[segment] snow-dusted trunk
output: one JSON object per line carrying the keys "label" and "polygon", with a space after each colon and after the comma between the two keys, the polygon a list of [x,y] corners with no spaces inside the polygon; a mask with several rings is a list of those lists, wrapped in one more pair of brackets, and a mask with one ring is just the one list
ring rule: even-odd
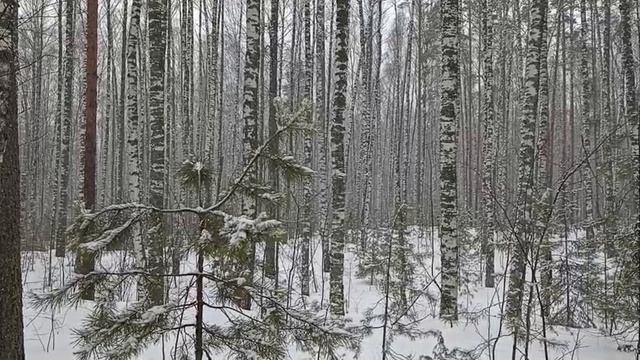
{"label": "snow-dusted trunk", "polygon": [[[84,148],[82,152],[83,164],[83,192],[84,206],[88,211],[92,211],[95,207],[96,199],[96,128],[97,106],[97,56],[98,50],[97,46],[98,36],[97,30],[98,26],[98,0],[87,0],[86,62],[85,67],[86,75],[84,141],[83,140]],[[81,274],[87,274],[94,270],[94,254],[80,250],[76,257],[75,272]],[[81,298],[85,300],[93,300],[94,296],[94,291],[93,287],[89,287],[81,293]]]}
{"label": "snow-dusted trunk", "polygon": [[549,157],[553,149],[552,126],[549,122],[549,82],[547,54],[548,56],[547,27],[543,26],[540,53],[541,53],[539,97],[539,117],[537,147],[538,173],[537,182],[537,193],[539,205],[537,213],[538,223],[543,226],[536,226],[536,236],[543,236],[539,238],[540,244],[540,259],[541,283],[544,311],[547,317],[550,313],[550,302],[552,274],[552,256],[548,224],[553,211],[552,200],[552,188],[553,164]]}
{"label": "snow-dusted trunk", "polygon": [[349,7],[349,0],[336,0],[335,58],[335,78],[333,100],[333,115],[331,125],[331,157],[332,199],[331,203],[332,211],[330,262],[330,310],[333,315],[344,315],[344,297],[343,280],[345,231],[344,227],[345,213],[345,184],[346,176],[344,147],[346,97],[347,93],[348,73]]}
{"label": "snow-dusted trunk", "polygon": [[535,142],[536,116],[538,109],[538,95],[540,79],[540,52],[543,30],[546,23],[547,0],[536,0],[531,4],[530,27],[528,37],[528,50],[526,64],[525,79],[522,91],[522,104],[520,138],[520,147],[518,157],[518,174],[519,178],[518,187],[517,221],[513,251],[513,261],[510,266],[509,291],[507,302],[507,315],[517,329],[520,316],[523,296],[523,290],[526,272],[527,257],[529,253],[533,218],[532,217],[532,207],[534,184]]}
{"label": "snow-dusted trunk", "polygon": [[[604,0],[604,7],[605,14],[604,19],[604,32],[602,40],[603,47],[602,76],[602,109],[603,127],[610,138],[605,141],[603,148],[603,158],[606,163],[605,182],[605,216],[604,229],[605,237],[611,240],[615,239],[617,232],[616,199],[616,186],[615,175],[617,168],[615,157],[615,151],[617,139],[616,134],[616,129],[617,125],[615,116],[613,114],[611,95],[612,85],[611,76],[612,72],[611,65],[611,0]],[[609,280],[606,263],[605,264],[603,273],[604,279],[604,293],[606,297],[610,295],[608,280]],[[606,260],[611,248],[611,241],[604,242],[604,255]],[[610,311],[605,311],[605,323],[608,323]]]}
{"label": "snow-dusted trunk", "polygon": [[120,92],[119,112],[119,118],[117,122],[117,136],[114,137],[114,144],[118,144],[115,152],[114,169],[118,169],[113,174],[117,190],[116,195],[117,202],[121,202],[126,200],[125,188],[126,154],[126,134],[125,130],[126,124],[126,103],[127,81],[127,53],[128,49],[127,44],[127,34],[128,1],[124,1],[123,4],[121,41],[122,41],[121,54]]}
{"label": "snow-dusted trunk", "polygon": [[458,320],[457,301],[459,280],[458,273],[459,269],[458,260],[458,239],[457,230],[458,224],[456,159],[458,136],[457,130],[459,118],[460,103],[459,94],[460,71],[459,66],[459,23],[460,13],[458,0],[444,0],[441,5],[441,49],[442,55],[441,72],[440,147],[440,222],[441,284],[440,318],[448,320]]}
{"label": "snow-dusted trunk", "polygon": [[[358,198],[361,202],[360,211],[361,229],[360,250],[363,254],[366,252],[368,232],[370,225],[370,200],[372,159],[371,122],[371,112],[372,99],[371,84],[373,75],[372,66],[372,36],[371,36],[373,16],[370,16],[369,21],[361,33],[363,37],[361,40],[361,57],[364,57],[362,64],[361,75],[361,88],[360,95],[362,118],[361,124],[359,158],[357,181],[357,188],[360,193]],[[361,3],[361,23],[365,22]]]}
{"label": "snow-dusted trunk", "polygon": [[593,219],[593,181],[591,175],[592,170],[590,156],[591,158],[591,125],[593,121],[591,106],[593,101],[592,94],[592,78],[590,72],[590,64],[591,56],[590,39],[591,35],[588,28],[589,21],[587,19],[586,0],[581,0],[581,40],[582,44],[581,53],[582,97],[582,143],[583,157],[585,157],[585,163],[581,170],[584,186],[584,192],[585,211],[583,227],[586,233],[586,239],[588,243],[594,238]]}
{"label": "snow-dusted trunk", "polygon": [[65,257],[66,238],[65,233],[67,222],[68,200],[69,196],[68,192],[70,165],[70,146],[73,100],[74,62],[75,30],[75,22],[74,1],[67,0],[65,4],[66,27],[65,32],[65,66],[64,105],[60,136],[61,146],[59,156],[61,157],[59,169],[59,192],[57,202],[56,239],[56,257]]}
{"label": "snow-dusted trunk", "polygon": [[192,84],[193,74],[193,0],[182,0],[181,23],[181,49],[182,81],[182,117],[183,131],[182,136],[183,159],[193,154],[194,150],[193,135],[194,124],[193,119],[193,109],[192,94],[193,88]]}
{"label": "snow-dusted trunk", "polygon": [[[301,293],[304,295],[309,295],[309,274],[310,246],[312,235],[311,218],[312,214],[313,192],[313,183],[311,177],[306,177],[303,181],[303,195],[304,199],[302,207],[302,233],[301,256]],[[311,41],[311,0],[304,0],[304,32],[305,48],[304,81],[303,97],[306,103],[311,104],[312,92],[313,60],[313,53]],[[313,145],[314,139],[309,131],[304,135],[304,165],[310,168],[313,166]],[[306,120],[308,126],[312,127],[312,120],[313,112],[309,110]]]}
{"label": "snow-dusted trunk", "polygon": [[[138,66],[137,62],[138,44],[140,29],[140,22],[141,4],[140,0],[133,0],[131,4],[131,17],[128,36],[127,47],[127,59],[126,94],[121,94],[126,97],[127,133],[127,201],[136,203],[140,201],[140,168],[139,145],[140,136],[139,125],[138,92]],[[133,227],[131,233],[136,261],[136,266],[140,269],[145,269],[145,250],[142,242],[140,224],[136,223]],[[145,301],[148,297],[144,280],[140,279],[138,283],[138,300]]]}
{"label": "snow-dusted trunk", "polygon": [[112,123],[115,119],[112,113],[114,108],[112,102],[115,97],[112,93],[113,45],[112,17],[111,0],[106,0],[105,4],[107,35],[107,39],[106,84],[105,105],[102,122],[102,131],[103,135],[102,144],[101,184],[101,196],[100,200],[102,207],[113,200],[113,182],[108,179],[115,169],[112,167],[113,151],[112,140],[114,136],[113,130],[115,128]]}
{"label": "snow-dusted trunk", "polygon": [[[206,121],[206,130],[205,157],[210,169],[214,168],[215,129],[217,115],[216,113],[218,105],[218,41],[219,37],[218,12],[218,0],[214,0],[211,5],[211,31],[208,37],[208,67],[209,65],[207,84],[208,108]],[[211,189],[207,189],[207,198],[210,198],[211,193]]]}
{"label": "snow-dusted trunk", "polygon": [[496,153],[494,145],[496,140],[495,131],[495,119],[493,86],[494,82],[493,71],[493,29],[494,17],[496,13],[493,9],[493,1],[485,1],[484,8],[482,12],[484,25],[483,48],[483,62],[484,78],[482,120],[483,124],[483,171],[482,175],[483,187],[483,200],[485,221],[483,229],[483,244],[485,260],[485,286],[490,288],[494,287],[494,240],[495,224],[494,205],[493,182],[494,164]]}
{"label": "snow-dusted trunk", "polygon": [[[244,73],[243,117],[244,121],[243,152],[243,162],[244,166],[248,166],[254,152],[258,147],[258,133],[257,129],[259,117],[258,111],[259,107],[259,75],[260,53],[260,0],[247,0],[246,13],[246,55]],[[256,199],[250,195],[244,195],[242,201],[242,214],[251,220],[256,217]],[[247,284],[252,284],[255,250],[255,243],[249,238],[249,263],[245,265],[248,267]],[[257,169],[253,165],[247,173],[246,178],[249,183],[255,183],[257,175]],[[243,302],[243,306],[248,309],[251,305],[250,298],[245,298]]]}
{"label": "snow-dusted trunk", "polygon": [[325,7],[324,0],[318,0],[316,6],[316,67],[317,71],[316,76],[316,128],[318,132],[318,151],[315,152],[318,156],[317,175],[318,199],[318,213],[320,217],[318,221],[322,245],[322,268],[324,272],[329,272],[330,268],[330,242],[326,232],[327,226],[326,222],[328,209],[328,199],[327,199],[329,188],[327,173],[328,148],[327,103],[326,99],[327,89],[326,85],[325,42]]}
{"label": "snow-dusted trunk", "polygon": [[180,15],[182,20],[180,28],[181,33],[182,69],[182,115],[183,123],[182,143],[183,157],[187,157],[193,154],[194,150],[193,137],[194,124],[193,119],[193,28],[193,0],[182,0],[182,11]]}
{"label": "snow-dusted trunk", "polygon": [[[165,111],[164,90],[166,38],[167,10],[165,0],[149,0],[148,5],[149,33],[150,84],[149,93],[150,137],[149,141],[150,149],[150,172],[149,201],[151,206],[160,208],[164,206],[165,198]],[[161,274],[165,272],[163,262],[163,252],[165,236],[165,221],[162,215],[158,213],[151,215],[146,257],[146,270],[153,274]],[[164,289],[164,280],[160,278],[148,278],[146,286],[150,304],[158,305],[163,303]]]}
{"label": "snow-dusted trunk", "polygon": [[[625,95],[626,113],[627,121],[630,126],[631,140],[631,145],[636,184],[634,188],[636,204],[640,203],[640,159],[639,138],[640,116],[638,106],[636,90],[636,82],[634,68],[633,46],[631,25],[632,18],[631,11],[631,5],[629,0],[620,0],[619,7],[621,18],[622,40],[622,51],[623,67],[625,75]],[[635,239],[636,243],[632,247],[634,250],[633,258],[637,267],[635,289],[639,301],[640,299],[640,282],[637,277],[640,272],[640,212],[636,213],[635,234]]]}
{"label": "snow-dusted trunk", "polygon": [[16,76],[18,69],[17,58],[18,30],[18,0],[1,0],[0,5],[0,192],[0,250],[1,254],[0,259],[0,291],[2,298],[0,302],[0,353],[4,360],[24,360],[22,305],[21,259],[20,250],[20,173],[18,135],[18,92]]}
{"label": "snow-dusted trunk", "polygon": [[57,248],[58,224],[57,226],[59,208],[58,207],[60,192],[60,176],[61,152],[62,146],[61,137],[63,112],[64,84],[64,67],[63,46],[64,42],[63,35],[63,0],[58,0],[57,16],[58,44],[57,48],[58,52],[57,64],[56,115],[54,126],[54,147],[55,167],[53,171],[53,182],[52,187],[53,191],[52,198],[52,207],[53,212],[51,218],[50,237],[51,235],[50,249]]}
{"label": "snow-dusted trunk", "polygon": [[[278,128],[275,101],[278,95],[278,30],[279,8],[279,0],[271,0],[269,36],[270,42],[269,97],[269,106],[268,133],[270,138],[275,136]],[[265,243],[264,260],[264,268],[265,276],[271,279],[275,279],[277,274],[276,251],[275,239],[268,238]],[[279,192],[279,174],[275,164],[270,164],[268,171],[269,184],[273,192]],[[277,157],[278,151],[278,141],[273,141],[270,148],[270,152]],[[271,209],[271,217],[278,218],[278,206],[274,205]]]}

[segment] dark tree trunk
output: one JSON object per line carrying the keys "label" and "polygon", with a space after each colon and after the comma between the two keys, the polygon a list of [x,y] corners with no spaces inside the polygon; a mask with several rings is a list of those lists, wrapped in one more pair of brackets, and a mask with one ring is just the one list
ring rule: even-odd
{"label": "dark tree trunk", "polygon": [[20,238],[20,175],[18,133],[17,83],[16,76],[18,69],[17,63],[18,23],[18,2],[14,0],[2,0],[0,4],[0,35],[7,37],[0,41],[0,215],[0,262],[0,330],[0,357],[4,360],[25,360],[23,341],[22,296]]}

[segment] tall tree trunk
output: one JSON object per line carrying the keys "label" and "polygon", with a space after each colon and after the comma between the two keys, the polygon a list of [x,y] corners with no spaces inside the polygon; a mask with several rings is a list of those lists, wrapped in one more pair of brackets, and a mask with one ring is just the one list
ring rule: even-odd
{"label": "tall tree trunk", "polygon": [[[309,274],[310,246],[312,235],[311,221],[313,197],[312,179],[308,177],[303,180],[303,194],[304,200],[302,211],[302,230],[301,259],[301,293],[304,295],[309,295]],[[312,102],[313,50],[311,42],[311,0],[304,0],[304,15],[305,62],[303,98],[306,103],[305,106],[311,106]],[[314,139],[310,133],[306,133],[304,139],[304,165],[310,168],[313,168],[313,145]],[[311,127],[313,122],[312,120],[313,112],[310,108],[306,121],[308,126]]]}
{"label": "tall tree trunk", "polygon": [[60,210],[58,207],[60,191],[61,170],[60,172],[62,144],[62,134],[64,87],[64,66],[63,47],[64,43],[63,34],[63,0],[58,0],[57,18],[58,22],[57,26],[58,36],[57,81],[57,89],[56,116],[54,128],[54,141],[55,151],[54,149],[55,165],[53,179],[53,186],[52,203],[53,213],[51,219],[51,237],[50,250],[57,247],[58,242],[57,238],[58,234],[58,213]]}
{"label": "tall tree trunk", "polygon": [[332,221],[330,263],[330,312],[335,315],[345,315],[344,300],[343,275],[344,271],[345,217],[345,182],[346,178],[344,137],[345,133],[345,116],[348,79],[349,17],[350,0],[336,0],[335,61],[335,77],[333,101],[333,116],[331,125],[332,189]]}
{"label": "tall tree trunk", "polygon": [[[636,204],[640,204],[640,150],[639,145],[640,117],[637,100],[635,72],[634,67],[633,47],[631,24],[632,19],[631,10],[631,5],[629,0],[620,0],[619,7],[621,18],[622,42],[622,59],[625,78],[625,100],[627,121],[630,127],[631,139],[631,148],[634,161],[635,180],[636,182],[634,188]],[[635,273],[635,283],[631,286],[635,287],[637,301],[640,301],[640,280],[638,280],[640,272],[640,212],[636,213],[635,234],[635,243],[632,247],[634,252],[632,259],[637,268],[628,270]]]}
{"label": "tall tree trunk", "polygon": [[[605,181],[605,217],[604,230],[606,238],[604,245],[604,291],[605,297],[609,297],[609,278],[606,260],[612,248],[611,246],[617,234],[616,187],[615,176],[617,167],[615,157],[615,152],[617,140],[617,123],[612,106],[612,83],[611,78],[612,74],[611,63],[611,0],[604,0],[604,7],[605,14],[604,23],[604,32],[602,42],[603,46],[602,81],[602,118],[606,122],[604,126],[609,137],[605,142],[603,148],[603,157],[606,164]],[[610,313],[610,309],[606,309],[604,314],[605,328],[608,326]]]}
{"label": "tall tree trunk", "polygon": [[540,72],[542,37],[546,24],[547,0],[536,0],[531,4],[530,23],[526,64],[525,79],[522,90],[522,100],[523,108],[521,112],[520,146],[518,158],[518,171],[519,177],[517,211],[517,223],[514,235],[515,241],[513,252],[513,261],[511,265],[509,283],[509,295],[507,299],[507,315],[515,330],[514,344],[517,344],[519,323],[521,314],[526,267],[533,227],[532,207],[534,183],[535,143],[536,117],[538,109],[538,96],[540,80]]}
{"label": "tall tree trunk", "polygon": [[[128,201],[135,203],[141,201],[140,188],[140,166],[139,143],[141,131],[139,129],[138,80],[138,66],[137,62],[138,46],[140,31],[141,0],[133,0],[131,6],[131,17],[128,36],[127,47],[127,82],[126,86],[127,122],[127,150],[128,156],[127,169],[128,173],[127,180],[127,185]],[[145,251],[141,235],[140,223],[136,223],[132,229],[131,233],[136,261],[136,266],[140,269],[145,269]],[[149,297],[145,290],[144,280],[140,279],[138,283],[138,298],[141,302]]]}
{"label": "tall tree trunk", "polygon": [[483,116],[483,167],[482,178],[483,184],[484,214],[485,218],[483,243],[485,260],[485,287],[494,288],[494,255],[495,251],[494,242],[495,222],[494,205],[493,180],[495,153],[495,149],[494,144],[496,140],[495,131],[495,120],[493,86],[494,82],[493,77],[493,25],[495,13],[493,9],[493,2],[485,0],[483,15],[484,28],[483,39],[484,40],[483,47],[484,91],[483,106],[482,112]]}
{"label": "tall tree trunk", "polygon": [[592,78],[590,72],[591,49],[589,45],[590,35],[588,27],[589,22],[587,18],[586,7],[586,0],[581,0],[581,32],[582,52],[581,61],[582,83],[582,145],[583,155],[586,159],[584,166],[581,169],[585,192],[584,196],[585,206],[584,227],[588,244],[594,239],[593,218],[593,195],[591,159],[591,128],[593,120],[591,107],[592,97]]}
{"label": "tall tree trunk", "polygon": [[549,95],[548,54],[547,27],[544,26],[542,35],[540,53],[540,58],[539,113],[540,118],[538,128],[537,151],[538,169],[537,186],[540,206],[536,216],[543,227],[536,226],[536,235],[541,236],[540,241],[541,284],[543,300],[544,316],[550,316],[550,302],[552,274],[552,255],[549,231],[549,224],[553,211],[552,200],[552,192],[553,164],[551,156],[553,149],[553,125],[549,123]]}
{"label": "tall tree trunk", "polygon": [[18,132],[18,93],[16,76],[18,71],[17,57],[18,35],[18,0],[1,0],[0,5],[0,33],[3,38],[0,42],[0,214],[4,214],[0,220],[0,247],[2,254],[0,258],[0,292],[2,299],[0,304],[0,354],[4,360],[25,360],[23,340],[21,259],[20,246],[20,174]]}
{"label": "tall tree trunk", "polygon": [[65,62],[65,75],[64,110],[61,128],[61,151],[59,156],[61,156],[59,194],[57,209],[56,238],[56,257],[65,257],[66,237],[65,232],[67,223],[69,175],[70,171],[70,145],[72,116],[73,98],[74,64],[75,30],[74,0],[66,0],[66,7]]}
{"label": "tall tree trunk", "polygon": [[[358,182],[357,187],[361,195],[358,198],[360,202],[361,235],[360,244],[360,251],[365,254],[368,240],[368,233],[370,226],[371,178],[372,158],[371,153],[373,148],[371,132],[372,124],[371,117],[372,111],[371,107],[373,99],[372,100],[371,81],[378,81],[372,79],[374,75],[372,65],[373,48],[372,35],[373,10],[363,33],[364,36],[361,54],[364,59],[362,62],[361,77],[362,87],[360,96],[362,104],[361,108],[362,114],[362,118],[360,138],[359,163],[357,167],[360,171],[357,177]],[[363,24],[365,20],[361,9],[361,23]]]}
{"label": "tall tree trunk", "polygon": [[[244,122],[243,155],[244,166],[248,166],[254,152],[258,147],[258,122],[261,118],[258,113],[259,105],[259,76],[260,54],[260,0],[247,0],[246,15],[246,56],[244,74],[243,114]],[[256,200],[252,195],[242,197],[242,214],[252,220],[256,215]],[[252,240],[248,242],[248,267],[247,284],[252,284],[255,252],[255,244]],[[248,172],[246,177],[250,183],[255,183],[257,175],[257,170],[254,165]],[[251,309],[251,299],[247,293],[242,301],[241,306],[246,309]]]}
{"label": "tall tree trunk", "polygon": [[[205,157],[210,169],[213,169],[215,165],[214,157],[215,141],[215,131],[217,115],[218,100],[218,42],[219,38],[218,9],[218,0],[214,0],[211,5],[211,31],[209,35],[208,46],[208,63],[210,67],[208,70],[207,89],[208,103],[208,115],[206,120],[206,132]],[[211,199],[212,189],[207,189],[207,199]]]}
{"label": "tall tree trunk", "polygon": [[[269,137],[274,137],[278,127],[275,101],[278,96],[278,36],[279,0],[271,0],[269,36],[270,53],[269,72],[269,107],[268,130]],[[266,240],[264,257],[265,261],[264,267],[265,276],[273,280],[275,279],[277,274],[276,253],[276,244],[274,239],[270,238]],[[268,177],[271,190],[275,192],[279,192],[279,175],[275,164],[270,164]],[[277,157],[278,151],[278,141],[273,141],[271,145],[270,152]],[[278,219],[278,208],[275,204],[271,209],[272,213],[270,216]]]}
{"label": "tall tree trunk", "polygon": [[106,83],[106,93],[105,108],[102,122],[103,144],[101,149],[102,151],[101,188],[101,205],[105,205],[114,200],[113,182],[108,179],[115,169],[112,167],[113,151],[113,144],[112,143],[114,135],[113,131],[115,128],[112,123],[115,119],[112,113],[114,107],[112,102],[115,97],[112,93],[113,55],[113,38],[111,10],[111,0],[105,0],[107,35],[107,46]]}
{"label": "tall tree trunk", "polygon": [[192,82],[193,76],[193,4],[192,0],[182,0],[182,22],[181,26],[182,82],[182,106],[183,128],[183,158],[187,158],[195,152],[193,141],[193,131],[194,127],[193,116],[193,105],[192,96],[193,86]]}
{"label": "tall tree trunk", "polygon": [[318,156],[318,190],[319,224],[322,247],[322,268],[324,272],[330,272],[330,238],[327,233],[327,226],[326,222],[328,210],[328,195],[329,187],[327,175],[328,147],[328,143],[327,99],[325,48],[325,0],[317,0],[316,11],[316,67],[317,71],[316,78],[316,128],[318,132],[318,150],[316,153]]}
{"label": "tall tree trunk", "polygon": [[458,237],[457,233],[458,220],[456,158],[458,143],[458,128],[460,104],[459,93],[460,76],[459,61],[459,31],[460,13],[458,0],[445,0],[441,5],[441,45],[442,58],[440,128],[440,207],[441,211],[440,220],[441,284],[440,318],[446,320],[457,320],[458,316],[457,302],[459,281],[458,244]]}
{"label": "tall tree trunk", "polygon": [[[149,0],[148,5],[149,33],[150,85],[149,89],[150,141],[150,154],[149,158],[150,166],[150,175],[149,198],[150,205],[156,207],[163,207],[165,203],[165,124],[165,105],[164,92],[166,39],[167,19],[167,9],[165,0]],[[163,261],[163,250],[165,246],[166,231],[165,220],[160,213],[156,212],[151,216],[146,258],[146,268],[149,273],[160,275],[165,273]],[[163,303],[164,289],[164,279],[160,276],[156,278],[149,278],[146,291],[151,305],[159,305]]]}
{"label": "tall tree trunk", "polygon": [[125,129],[127,117],[126,116],[127,84],[127,54],[128,48],[127,44],[128,38],[127,31],[128,5],[128,1],[123,1],[122,28],[121,68],[120,81],[120,101],[119,108],[118,135],[113,141],[118,144],[116,157],[117,159],[117,170],[114,175],[117,188],[117,201],[121,202],[126,200],[125,193],[126,189],[124,180],[124,176],[126,169],[126,144]]}
{"label": "tall tree trunk", "polygon": [[[98,35],[97,31],[98,25],[98,0],[87,0],[86,65],[85,122],[83,161],[83,190],[84,208],[90,212],[95,208],[96,200],[96,128],[97,106],[97,63],[98,47],[97,49]],[[80,249],[76,257],[75,272],[79,274],[87,274],[94,270],[94,254]],[[94,288],[91,286],[82,291],[81,298],[85,300],[93,300],[94,296]]]}

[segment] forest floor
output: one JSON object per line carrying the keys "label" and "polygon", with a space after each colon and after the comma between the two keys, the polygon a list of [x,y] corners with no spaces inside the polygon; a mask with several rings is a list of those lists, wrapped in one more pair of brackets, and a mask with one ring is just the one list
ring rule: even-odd
{"label": "forest floor", "polygon": [[[480,279],[474,279],[473,274],[482,273],[478,265],[468,265],[474,263],[461,258],[462,274],[469,274],[468,286],[462,287],[459,299],[460,320],[454,325],[438,320],[438,289],[432,275],[437,272],[439,253],[431,254],[432,244],[437,249],[437,238],[432,243],[429,234],[412,229],[410,239],[413,249],[413,269],[412,282],[416,290],[408,292],[407,300],[412,306],[407,316],[401,317],[391,315],[387,317],[389,324],[395,324],[392,331],[387,326],[387,359],[429,359],[437,345],[439,337],[432,334],[439,332],[452,355],[455,349],[469,351],[477,359],[511,359],[513,340],[505,324],[501,325],[501,309],[504,297],[504,283],[505,255],[496,253],[497,286],[492,289],[484,288]],[[42,313],[33,307],[29,296],[30,292],[42,292],[48,276],[49,253],[44,252],[23,253],[24,317],[26,360],[72,360],[74,350],[74,329],[80,326],[91,305],[85,302],[77,308],[66,307],[55,313]],[[355,248],[348,246],[345,256],[344,293],[348,310],[346,316],[354,324],[367,324],[372,331],[362,339],[358,358],[366,360],[382,359],[383,322],[386,296],[379,276],[377,285],[371,285],[369,279],[358,279],[357,274],[359,260],[354,254]],[[613,338],[604,336],[598,329],[577,329],[556,326],[547,329],[547,342],[555,344],[549,347],[549,359],[596,360],[632,360],[636,355],[617,350],[617,343]],[[312,269],[311,296],[304,298],[294,292],[290,300],[292,306],[306,306],[316,301],[326,306],[329,292],[329,275],[321,272],[322,264],[320,241],[316,237],[312,245]],[[300,278],[292,268],[292,255],[297,248],[296,243],[281,245],[280,283],[286,287],[289,279],[298,284]],[[146,350],[140,360],[171,359],[175,340],[168,338]],[[68,278],[72,271],[70,258],[66,258],[64,266],[54,258],[52,278],[59,283],[63,275]],[[541,336],[536,334],[529,347],[529,359],[545,359]],[[289,359],[317,359],[317,355],[302,352],[292,345],[289,351]],[[210,310],[205,315],[205,321],[218,324],[225,321],[224,315]],[[352,359],[357,357],[350,349],[343,349],[336,355],[341,359]],[[532,316],[532,329],[540,329],[539,317]],[[400,325],[416,338],[398,332]],[[227,359],[229,354],[216,354],[215,359]],[[384,248],[378,251],[384,265]],[[464,357],[451,357],[451,359],[468,359]],[[103,258],[101,264],[109,262]],[[524,358],[520,353],[516,358]]]}

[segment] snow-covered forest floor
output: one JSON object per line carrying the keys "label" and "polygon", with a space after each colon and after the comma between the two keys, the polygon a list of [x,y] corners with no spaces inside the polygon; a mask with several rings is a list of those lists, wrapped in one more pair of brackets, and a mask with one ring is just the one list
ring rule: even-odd
{"label": "snow-covered forest floor", "polygon": [[[465,359],[463,351],[478,359],[511,359],[513,341],[507,326],[500,321],[505,293],[503,276],[508,254],[496,253],[496,285],[495,289],[483,288],[481,279],[475,275],[483,273],[475,261],[462,257],[461,264],[464,281],[459,299],[460,321],[452,325],[438,319],[438,285],[433,280],[434,271],[437,279],[439,253],[431,254],[431,248],[438,249],[437,239],[430,240],[430,230],[423,231],[413,228],[410,237],[413,250],[411,262],[414,270],[412,277],[413,291],[407,291],[410,310],[405,316],[388,315],[386,327],[384,323],[385,304],[389,308],[394,300],[385,296],[384,277],[377,277],[375,286],[371,284],[370,278],[358,278],[359,259],[355,255],[355,248],[349,245],[345,256],[344,287],[348,318],[351,325],[359,325],[370,330],[362,339],[358,355],[349,349],[341,349],[337,358],[345,359],[359,358],[369,360],[382,359],[383,328],[387,328],[388,359],[439,359],[433,354],[441,338],[452,356],[459,348],[458,358]],[[33,306],[30,294],[47,290],[48,267],[53,269],[51,274],[55,287],[72,275],[73,258],[66,258],[63,266],[55,257],[50,266],[47,252],[24,252],[23,256],[24,312],[25,346],[28,360],[49,359],[53,360],[72,359],[74,355],[74,329],[81,325],[92,304],[85,302],[77,308],[65,307],[53,313],[39,311]],[[594,360],[625,360],[634,358],[634,354],[617,351],[617,340],[606,336],[596,329],[573,329],[555,326],[547,329],[550,359]],[[314,307],[326,313],[329,290],[329,274],[323,272],[320,239],[315,237],[312,246],[313,261],[312,266],[311,296],[303,298],[299,293],[297,283],[300,276],[292,270],[292,260],[297,250],[295,243],[282,244],[280,248],[280,286],[291,290],[290,305],[297,307]],[[176,338],[165,337],[163,341],[151,346],[140,359],[173,359]],[[540,335],[535,333],[540,328],[539,317],[532,316],[532,329],[535,329],[529,349],[529,359],[545,359]],[[102,257],[97,268],[115,268],[128,258],[123,253],[113,251]],[[228,322],[229,318],[221,310],[205,309],[205,322],[219,325]],[[189,298],[194,297],[191,279],[183,278],[170,291],[171,296],[180,297],[189,286]],[[316,353],[304,352],[292,345],[289,349],[289,359],[317,359]],[[188,270],[194,267],[194,257],[182,265]],[[227,359],[230,355],[223,352],[214,355],[213,359]],[[380,262],[385,263],[384,248],[379,251]],[[255,306],[250,315],[260,318]],[[188,318],[194,314],[185,314],[185,322]],[[129,297],[135,292],[128,288]]]}

